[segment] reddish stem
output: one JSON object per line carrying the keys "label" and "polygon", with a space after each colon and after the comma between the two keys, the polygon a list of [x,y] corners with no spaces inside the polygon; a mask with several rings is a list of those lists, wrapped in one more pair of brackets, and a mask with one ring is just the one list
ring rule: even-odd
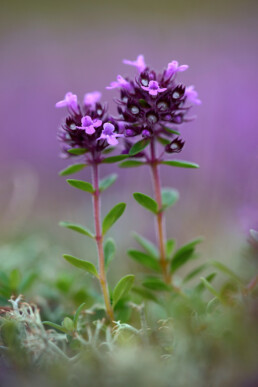
{"label": "reddish stem", "polygon": [[96,163],[92,165],[93,177],[93,184],[94,188],[93,199],[94,219],[95,225],[95,231],[96,235],[95,236],[97,247],[98,252],[99,274],[99,279],[104,299],[107,314],[111,322],[115,321],[114,320],[114,315],[112,307],[110,301],[109,293],[106,276],[105,269],[104,253],[103,244],[103,239],[101,223],[100,208],[101,203],[100,200],[99,182],[98,169],[98,164]]}
{"label": "reddish stem", "polygon": [[158,164],[159,164],[157,157],[156,159],[155,147],[154,138],[151,142],[151,158],[150,162],[153,180],[154,191],[155,193],[155,198],[158,205],[158,212],[156,216],[157,224],[157,237],[159,245],[160,255],[160,264],[164,280],[169,285],[171,281],[171,277],[168,271],[168,263],[166,259],[165,239],[165,219],[163,215],[162,204],[161,187],[161,183]]}

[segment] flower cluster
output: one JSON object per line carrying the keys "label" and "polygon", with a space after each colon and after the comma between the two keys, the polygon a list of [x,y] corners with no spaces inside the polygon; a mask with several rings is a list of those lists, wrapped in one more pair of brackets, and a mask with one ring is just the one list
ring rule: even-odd
{"label": "flower cluster", "polygon": [[[180,134],[175,130],[175,126],[189,120],[188,113],[193,104],[201,103],[193,86],[186,86],[176,81],[176,74],[188,69],[188,65],[181,65],[176,61],[171,61],[163,72],[158,73],[146,66],[143,55],[139,55],[135,61],[123,60],[124,64],[134,66],[138,71],[138,75],[134,80],[118,75],[116,81],[112,82],[106,89],[120,89],[120,98],[116,100],[118,107],[119,118],[115,118],[109,115],[105,106],[100,103],[101,93],[96,91],[85,95],[83,104],[79,105],[77,96],[69,91],[63,100],[58,102],[55,107],[67,107],[69,114],[59,130],[58,137],[62,144],[62,154],[66,156],[73,154],[80,154],[73,149],[82,148],[96,160],[100,159],[101,152],[110,145],[115,147],[118,143],[117,137],[131,137],[140,136],[144,138],[156,139],[164,145],[166,153],[176,153],[181,151],[184,145],[184,141],[174,135]],[[132,144],[128,139],[124,142],[125,148],[121,153],[127,153]]]}
{"label": "flower cluster", "polygon": [[[113,82],[106,88],[109,89],[119,88],[120,92],[120,98],[116,100],[118,106],[119,118],[124,124],[126,138],[140,135],[144,138],[159,137],[163,135],[171,139],[175,137],[173,127],[188,120],[187,114],[192,104],[199,104],[202,102],[198,99],[198,95],[193,86],[186,87],[176,81],[176,73],[184,71],[188,69],[188,65],[179,65],[177,61],[170,62],[165,70],[159,74],[145,65],[144,57],[140,54],[135,61],[123,60],[124,64],[134,66],[138,71],[138,76],[133,80],[118,75],[117,81]],[[185,142],[177,138],[166,145],[165,149],[168,153],[179,152],[182,148]]]}
{"label": "flower cluster", "polygon": [[[63,158],[75,154],[86,153],[92,158],[87,161],[93,160],[96,161],[100,160],[101,152],[106,149],[109,145],[114,146],[118,143],[117,137],[123,137],[123,134],[119,134],[119,125],[112,117],[108,115],[106,106],[105,106],[100,103],[101,93],[96,91],[85,95],[82,106],[78,103],[78,99],[76,95],[70,92],[66,93],[64,100],[57,102],[55,107],[67,107],[68,112],[69,114],[59,129],[58,134],[58,138],[61,144]],[[77,153],[76,150],[81,151]]]}

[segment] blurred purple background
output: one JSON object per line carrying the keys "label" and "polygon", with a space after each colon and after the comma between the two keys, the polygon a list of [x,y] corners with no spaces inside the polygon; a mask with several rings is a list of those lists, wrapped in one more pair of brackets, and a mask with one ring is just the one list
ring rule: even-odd
{"label": "blurred purple background", "polygon": [[[3,238],[12,237],[20,233],[38,230],[53,231],[63,242],[67,237],[66,230],[58,230],[57,222],[61,219],[83,222],[89,225],[92,219],[90,201],[85,199],[81,192],[74,192],[57,173],[68,163],[58,158],[59,148],[56,139],[56,130],[65,113],[54,108],[55,102],[62,99],[66,91],[72,91],[82,98],[85,92],[96,90],[103,91],[103,97],[115,112],[115,104],[111,101],[117,94],[104,89],[119,74],[133,74],[133,70],[122,64],[122,58],[135,59],[138,54],[144,54],[147,62],[158,70],[164,68],[169,61],[176,59],[182,64],[189,64],[190,69],[179,76],[183,83],[195,85],[203,104],[194,111],[197,115],[196,121],[184,125],[181,132],[186,141],[185,147],[179,158],[200,163],[200,170],[186,170],[164,167],[161,175],[165,186],[172,186],[180,191],[181,199],[175,208],[169,212],[168,226],[169,236],[175,235],[181,242],[201,234],[207,238],[203,250],[210,256],[234,255],[235,251],[232,242],[243,242],[248,229],[258,227],[258,172],[257,95],[258,86],[257,67],[258,60],[257,41],[258,26],[257,21],[258,2],[254,1],[158,1],[140,2],[133,0],[129,2],[109,1],[17,1],[1,1],[0,28],[0,44],[1,58],[0,65],[1,153],[1,177],[0,202],[2,234]],[[106,194],[103,212],[107,210],[118,200],[128,202],[129,209],[120,224],[114,229],[117,239],[129,246],[132,242],[130,233],[133,228],[152,238],[154,231],[148,227],[152,217],[144,212],[130,197],[137,190],[151,194],[151,184],[148,171],[142,168],[122,171],[119,181]],[[89,170],[80,176],[89,179]],[[105,166],[103,174],[111,169]]]}

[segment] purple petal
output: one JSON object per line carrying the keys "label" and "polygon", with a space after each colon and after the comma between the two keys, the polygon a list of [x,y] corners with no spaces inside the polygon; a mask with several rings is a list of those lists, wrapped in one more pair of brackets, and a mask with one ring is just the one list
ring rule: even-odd
{"label": "purple petal", "polygon": [[94,119],[93,122],[93,126],[96,128],[100,127],[102,125],[102,121],[99,119]]}
{"label": "purple petal", "polygon": [[109,145],[116,146],[118,143],[118,141],[115,136],[107,136],[107,141]]}
{"label": "purple petal", "polygon": [[102,94],[102,93],[98,91],[93,91],[95,92],[88,93],[84,95],[84,103],[86,106],[90,106],[94,107],[96,103],[100,101]]}
{"label": "purple petal", "polygon": [[105,135],[112,135],[115,129],[114,125],[108,122],[103,125],[104,130],[101,132]]}
{"label": "purple petal", "polygon": [[89,135],[91,135],[95,133],[95,130],[92,124],[90,127],[89,125],[86,129],[85,127],[85,132]]}

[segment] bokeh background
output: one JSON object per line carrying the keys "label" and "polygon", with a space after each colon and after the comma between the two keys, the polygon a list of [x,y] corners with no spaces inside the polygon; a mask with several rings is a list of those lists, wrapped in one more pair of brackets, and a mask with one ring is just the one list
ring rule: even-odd
{"label": "bokeh background", "polygon": [[[59,146],[56,140],[56,131],[65,113],[53,107],[70,90],[82,98],[85,92],[100,90],[115,113],[115,105],[112,100],[117,93],[104,88],[119,74],[133,74],[133,69],[122,64],[122,58],[135,59],[138,54],[144,54],[148,64],[161,70],[172,60],[176,59],[182,64],[189,64],[190,70],[179,75],[183,83],[195,85],[203,104],[194,110],[197,120],[184,125],[181,132],[187,143],[179,158],[200,163],[200,170],[186,170],[164,167],[162,171],[163,186],[171,186],[180,190],[181,198],[176,207],[170,210],[167,221],[169,237],[176,237],[180,244],[201,234],[206,238],[201,248],[203,260],[213,258],[227,262],[236,262],[245,243],[249,228],[258,228],[258,178],[257,92],[258,88],[257,65],[258,60],[257,41],[257,1],[220,0],[214,1],[204,0],[112,1],[37,1],[1,0],[0,25],[0,102],[1,120],[0,185],[1,267],[42,267],[48,275],[56,276],[56,272],[70,270],[67,263],[62,262],[61,253],[66,252],[91,260],[95,259],[95,246],[80,236],[59,228],[58,220],[69,220],[90,226],[92,221],[90,197],[71,188],[57,173],[66,166],[67,162],[59,158]],[[152,193],[149,173],[145,168],[123,170],[117,183],[106,192],[102,208],[104,214],[118,201],[127,201],[127,212],[111,232],[118,242],[118,253],[113,270],[126,272],[134,267],[126,255],[126,248],[134,245],[132,229],[154,240],[154,228],[150,227],[152,216],[139,207],[131,198],[134,191]],[[90,179],[90,172],[86,170],[80,177]],[[103,176],[110,171],[110,167],[104,167]]]}

